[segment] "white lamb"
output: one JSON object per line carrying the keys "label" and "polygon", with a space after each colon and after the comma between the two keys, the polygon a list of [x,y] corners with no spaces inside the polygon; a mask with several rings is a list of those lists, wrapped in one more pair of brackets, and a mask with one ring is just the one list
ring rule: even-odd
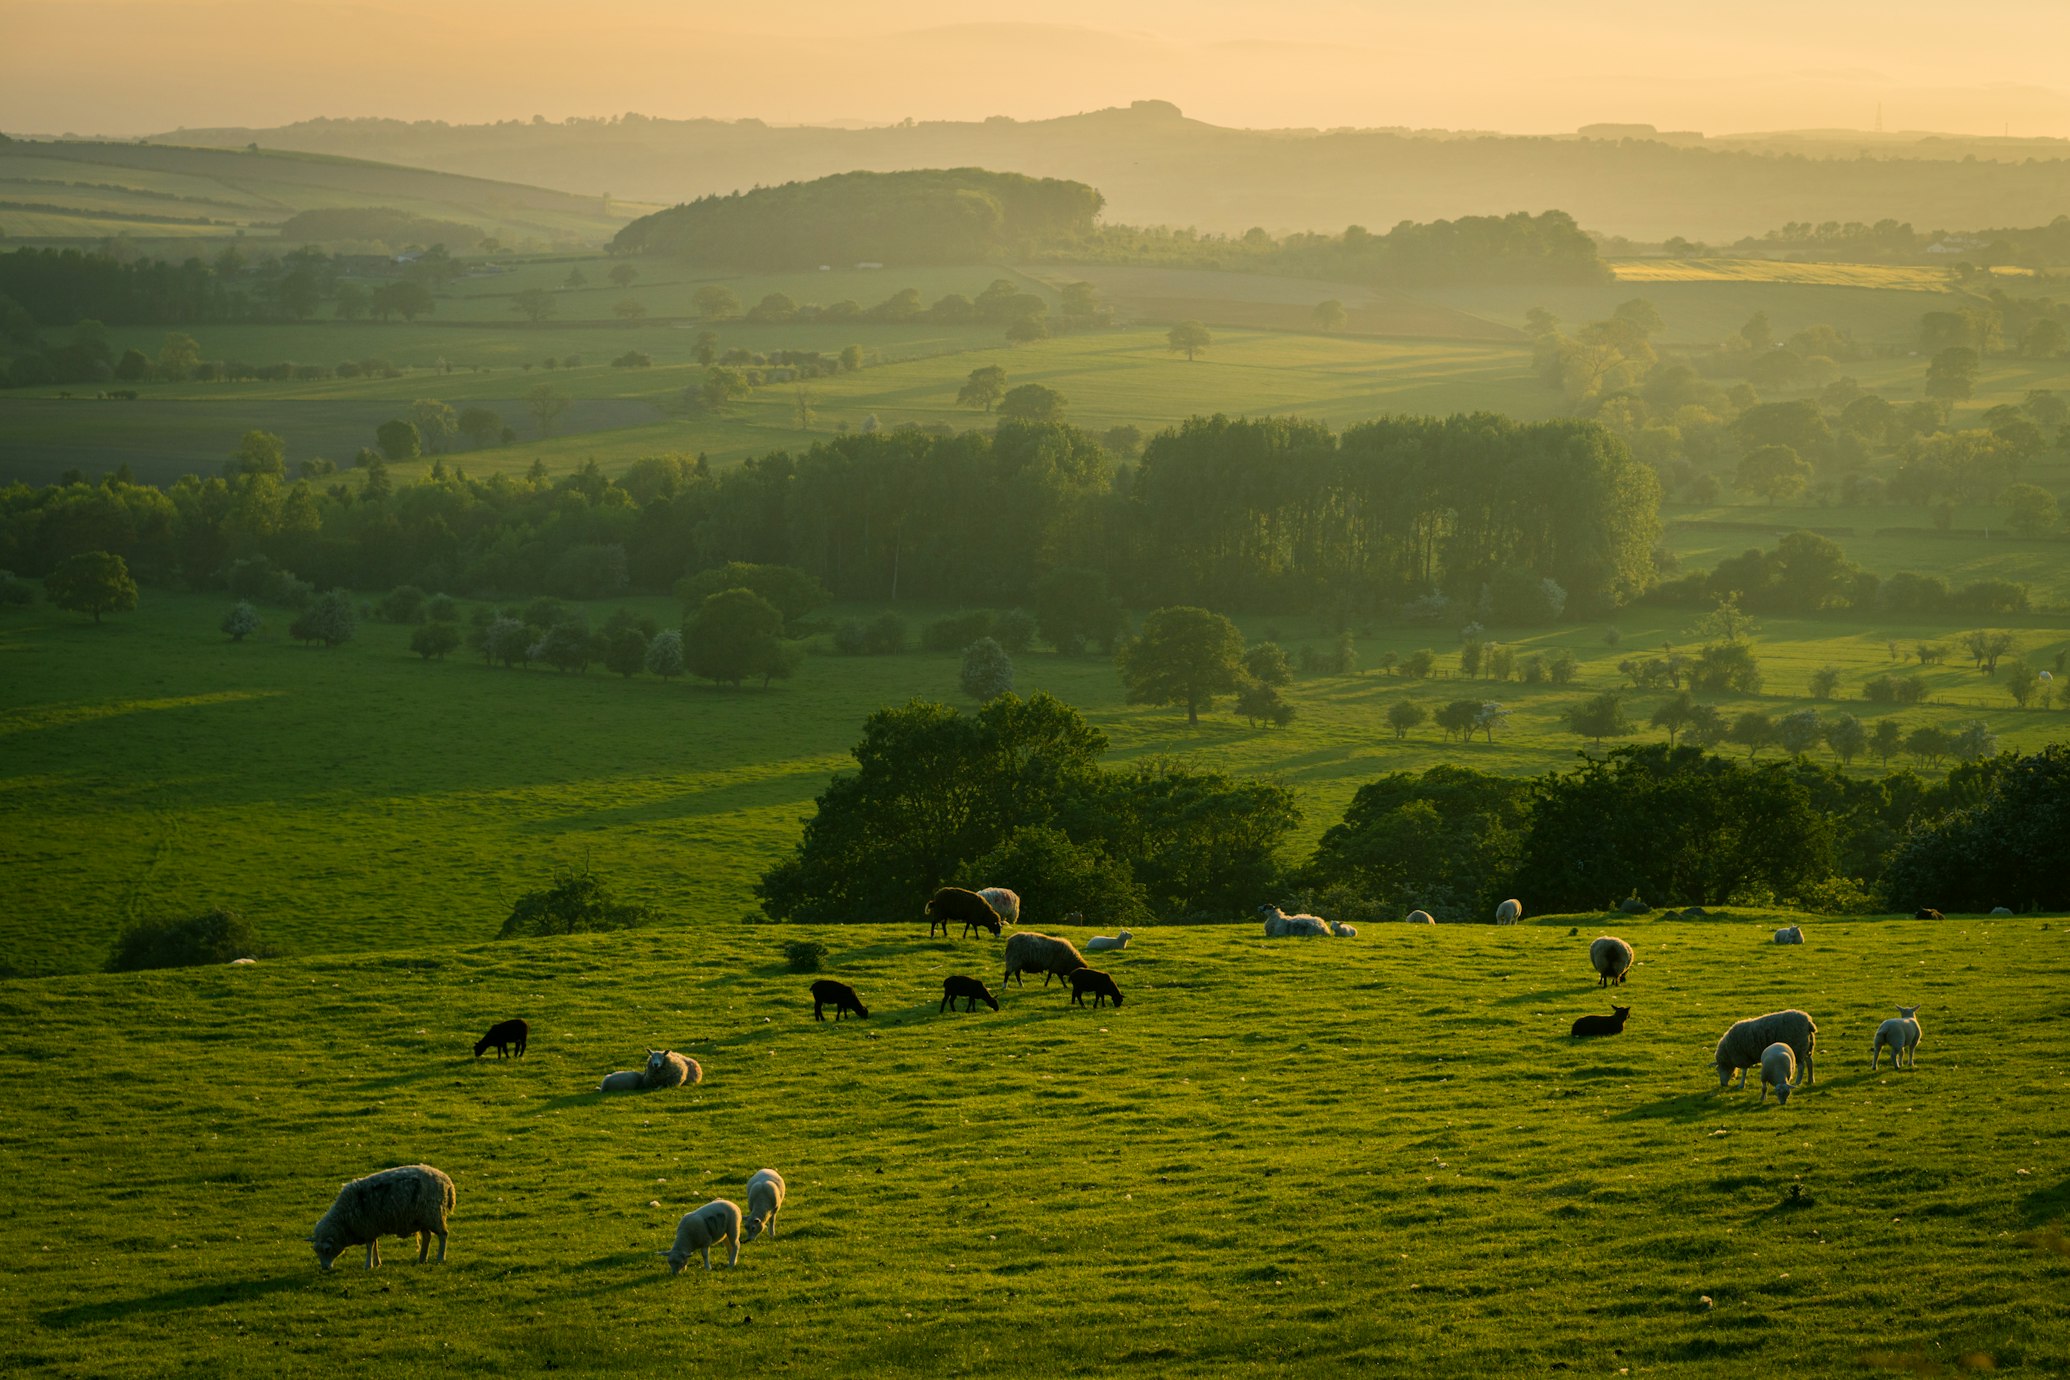
{"label": "white lamb", "polygon": [[1801,945],[1804,941],[1801,927],[1797,926],[1778,928],[1774,933],[1773,942],[1779,945]]}
{"label": "white lamb", "polygon": [[1310,914],[1288,915],[1276,906],[1269,905],[1260,907],[1267,937],[1332,937],[1329,922]]}
{"label": "white lamb", "polygon": [[1330,921],[1331,933],[1336,937],[1356,938],[1358,932],[1355,926],[1344,922]]}
{"label": "white lamb", "polygon": [[1814,1052],[1817,1029],[1809,1014],[1799,1009],[1789,1009],[1735,1022],[1722,1036],[1716,1048],[1715,1061],[1721,1090],[1728,1086],[1735,1072],[1740,1073],[1738,1087],[1743,1087],[1747,1070],[1757,1067],[1768,1046],[1779,1041],[1790,1046],[1802,1070],[1802,1081],[1807,1084],[1815,1082]]}
{"label": "white lamb", "polygon": [[1899,1006],[1900,1016],[1883,1020],[1877,1031],[1872,1047],[1872,1071],[1879,1066],[1881,1049],[1889,1046],[1893,1055],[1893,1068],[1916,1067],[1916,1049],[1923,1033],[1915,1015],[1921,1008],[1917,1005],[1909,1007]]}
{"label": "white lamb", "polygon": [[977,894],[986,900],[1003,924],[1008,925],[1017,923],[1020,906],[1020,898],[1016,892],[1002,887],[988,887],[977,890]]}
{"label": "white lamb", "polygon": [[1796,1073],[1796,1061],[1794,1053],[1788,1044],[1777,1042],[1769,1045],[1762,1053],[1759,1064],[1762,1089],[1761,1102],[1765,1103],[1769,1088],[1774,1087],[1779,1105],[1786,1105],[1794,1084]]}
{"label": "white lamb", "polygon": [[1520,922],[1523,912],[1520,901],[1512,898],[1502,901],[1495,910],[1495,923],[1499,925],[1513,925]]}
{"label": "white lamb", "polygon": [[773,1241],[776,1234],[775,1230],[777,1215],[785,1200],[786,1184],[780,1173],[772,1168],[764,1168],[751,1175],[747,1185],[748,1217],[741,1238],[743,1243],[755,1239],[766,1227]]}
{"label": "white lamb", "polygon": [[673,1248],[658,1253],[668,1259],[672,1273],[680,1273],[693,1252],[700,1253],[707,1272],[711,1269],[710,1246],[723,1242],[729,1246],[728,1266],[737,1266],[740,1246],[742,1214],[740,1208],[731,1201],[718,1199],[680,1218]]}
{"label": "white lamb", "polygon": [[1125,949],[1131,937],[1131,932],[1125,929],[1114,936],[1094,936],[1085,943],[1085,952],[1099,952]]}

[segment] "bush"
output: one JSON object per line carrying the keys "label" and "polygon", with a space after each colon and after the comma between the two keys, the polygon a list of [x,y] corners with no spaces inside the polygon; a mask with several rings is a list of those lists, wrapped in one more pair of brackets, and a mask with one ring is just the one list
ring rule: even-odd
{"label": "bush", "polygon": [[222,964],[241,957],[264,957],[272,952],[261,944],[256,928],[235,912],[219,908],[188,918],[137,921],[121,931],[104,971],[117,972]]}
{"label": "bush", "polygon": [[314,595],[314,590],[307,582],[297,579],[291,572],[277,567],[264,556],[236,560],[225,568],[221,577],[230,593],[240,599],[269,603],[296,609],[306,608]]}
{"label": "bush", "polygon": [[786,943],[783,951],[786,964],[790,971],[796,973],[809,973],[822,971],[824,959],[831,953],[827,945],[817,940],[799,940]]}
{"label": "bush", "polygon": [[858,656],[866,654],[868,647],[868,629],[860,619],[848,619],[837,624],[832,633],[832,645],[835,652],[841,655]]}
{"label": "bush", "polygon": [[289,629],[291,638],[306,643],[321,642],[328,648],[353,639],[356,631],[358,612],[346,590],[331,590],[320,596],[294,620]]}
{"label": "bush", "polygon": [[897,614],[886,613],[875,619],[869,624],[865,634],[865,650],[871,655],[894,654],[905,650],[909,633],[906,621]]}
{"label": "bush", "polygon": [[459,607],[451,596],[444,594],[432,595],[426,602],[423,611],[424,616],[427,620],[437,622],[456,622]]}
{"label": "bush", "polygon": [[376,616],[387,622],[403,624],[420,622],[424,616],[425,593],[413,585],[400,585],[382,598],[375,606]]}
{"label": "bush", "polygon": [[1057,829],[1031,825],[1014,830],[998,846],[962,869],[963,884],[975,888],[1009,876],[1022,900],[1022,915],[1062,916],[1075,912],[1100,919],[1100,923],[1120,927],[1148,919],[1150,913],[1143,889],[1136,883],[1127,864],[1112,858],[1094,845],[1076,843]]}
{"label": "bush", "polygon": [[1292,682],[1292,671],[1285,653],[1275,642],[1265,641],[1248,648],[1244,655],[1244,669],[1255,681],[1270,687],[1286,686]]}
{"label": "bush", "polygon": [[457,627],[450,622],[430,622],[417,627],[413,632],[409,646],[411,650],[425,659],[443,659],[446,654],[461,646],[461,636]]}
{"label": "bush", "polygon": [[993,638],[1008,652],[1017,655],[1025,652],[1032,643],[1037,633],[1037,621],[1032,613],[1016,607],[997,616],[992,634]]}
{"label": "bush", "polygon": [[964,651],[959,680],[964,691],[982,703],[1012,691],[1014,684],[1014,669],[1012,661],[1002,646],[991,637],[982,637],[972,642]]}
{"label": "bush", "polygon": [[611,366],[618,368],[650,368],[653,362],[650,356],[638,350],[631,350],[611,360]]}
{"label": "bush", "polygon": [[521,895],[499,932],[498,938],[535,937],[627,929],[649,922],[654,916],[649,908],[615,901],[602,881],[586,867],[580,871],[556,871],[553,886]]}
{"label": "bush", "polygon": [[234,641],[241,642],[244,637],[256,631],[263,625],[256,610],[249,601],[240,601],[226,614],[220,629]]}
{"label": "bush", "polygon": [[921,647],[928,652],[949,652],[964,648],[981,638],[991,638],[994,628],[994,616],[990,611],[979,610],[936,620],[926,625],[921,635]]}

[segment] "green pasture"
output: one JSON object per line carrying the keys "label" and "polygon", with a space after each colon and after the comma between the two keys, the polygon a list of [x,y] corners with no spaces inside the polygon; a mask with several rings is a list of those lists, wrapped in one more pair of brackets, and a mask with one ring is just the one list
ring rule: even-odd
{"label": "green pasture", "polygon": [[[779,944],[809,932],[715,921],[681,931],[433,948],[416,934],[379,953],[139,975],[0,983],[8,1251],[0,1261],[0,1368],[35,1375],[536,1374],[1414,1375],[2060,1374],[2070,1350],[2061,1024],[2070,939],[2059,918],[1829,921],[1808,917],[1805,946],[1773,946],[1768,927],[1801,917],[1758,913],[1702,922],[1556,915],[1511,928],[1368,925],[1356,940],[1265,942],[1252,926],[1146,930],[1103,961],[1125,994],[1120,1009],[1075,1009],[1054,986],[1007,989],[999,1013],[937,1014],[943,975],[998,976],[999,940],[927,941],[918,920],[824,931],[831,973],[862,991],[871,1019],[818,1024]],[[395,1239],[371,1276],[351,1251],[324,1275],[303,1240],[344,1179],[418,1160],[442,1167],[458,1189],[446,1264],[423,1266]],[[1786,1106],[1718,1088],[1710,1052],[1732,1019],[1795,1005],[1818,1020],[1817,1078]],[[777,1235],[747,1245],[738,1268],[666,1272],[675,1220],[769,1165],[789,1180]],[[652,1046],[674,1046],[702,1062],[701,1087],[605,1098],[596,1083]],[[1875,1025],[1901,1002],[1924,1006],[1917,1070],[1864,1069]],[[1585,947],[1605,927],[1630,939],[1640,959],[1622,989],[1598,990]],[[533,1030],[524,1061],[472,1060],[471,1041],[493,1021],[522,1013]],[[1569,1022],[1616,1000],[1633,1010],[1621,1036],[1575,1043]],[[415,902],[397,861],[365,856],[399,908]]]}
{"label": "green pasture", "polygon": [[[490,667],[464,651],[428,664],[407,651],[409,628],[363,621],[356,641],[323,651],[287,640],[288,611],[265,609],[266,628],[238,645],[216,631],[228,598],[147,591],[138,611],[97,624],[42,604],[0,619],[0,836],[9,839],[9,898],[0,911],[0,958],[24,973],[96,968],[127,920],[226,905],[250,915],[276,944],[299,953],[465,942],[493,935],[517,896],[586,861],[679,927],[734,920],[753,908],[753,880],[794,845],[814,797],[843,766],[869,712],[917,696],[964,704],[955,653],[840,658],[820,635],[794,681],[765,690]],[[1286,730],[1248,727],[1224,702],[1192,729],[1178,710],[1127,705],[1111,662],[1031,650],[1015,660],[1019,691],[1052,690],[1109,735],[1114,762],[1165,757],[1290,785],[1304,813],[1288,858],[1298,863],[1366,780],[1444,762],[1515,774],[1568,768],[1584,744],[1564,724],[1573,703],[1620,683],[1617,661],[1691,643],[1689,613],[1640,609],[1620,619],[1615,648],[1600,625],[1491,635],[1528,654],[1565,646],[1581,660],[1575,684],[1558,687],[1459,679],[1455,629],[1374,628],[1357,638],[1362,666],[1428,646],[1439,654],[1440,678],[1419,682],[1378,672],[1300,678],[1286,693],[1298,716]],[[1827,663],[1841,669],[1843,702],[1813,708],[1945,725],[1981,718],[2008,748],[2033,749],[2070,731],[2062,708],[2018,710],[2000,685],[1958,664],[1925,669],[1931,702],[1895,710],[1862,702],[1861,685],[1922,639],[1952,641],[1964,625],[1867,625],[1773,619],[1761,635],[1765,695],[1719,705],[1781,713],[1806,706],[1810,674]],[[1383,714],[1404,696],[1434,709],[1453,699],[1502,700],[1513,712],[1492,742],[1449,743],[1429,724],[1397,742]],[[2015,627],[2021,655],[2045,667],[2070,643],[2062,622],[2034,617]],[[1298,648],[1334,643],[1309,620],[1244,619],[1248,636]],[[669,625],[679,614],[666,599],[628,602]],[[1641,723],[1663,695],[1629,698]],[[902,608],[915,629],[945,610]]]}

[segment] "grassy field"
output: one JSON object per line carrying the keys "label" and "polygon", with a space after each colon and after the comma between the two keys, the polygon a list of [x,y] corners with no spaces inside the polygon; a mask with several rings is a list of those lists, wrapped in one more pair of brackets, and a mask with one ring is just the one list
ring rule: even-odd
{"label": "grassy field", "polygon": [[1620,283],[1715,282],[1857,287],[1939,292],[1947,290],[1958,280],[1951,267],[1849,263],[1806,263],[1767,259],[1651,259],[1613,261],[1611,268]]}
{"label": "grassy field", "polygon": [[[316,651],[286,641],[287,612],[267,610],[268,627],[239,645],[217,632],[226,598],[147,592],[140,611],[99,624],[40,605],[0,621],[0,835],[9,839],[10,889],[0,912],[0,957],[23,972],[96,968],[128,919],[227,905],[249,914],[275,943],[295,953],[463,942],[492,936],[518,895],[585,861],[680,926],[735,920],[753,907],[753,880],[794,845],[801,821],[875,708],[917,696],[962,703],[954,653],[846,659],[825,653],[822,637],[794,682],[766,691],[487,667],[467,654],[428,664],[406,652],[409,628],[364,622],[354,643]],[[1565,769],[1582,746],[1563,719],[1579,699],[1618,684],[1617,660],[1688,641],[1689,613],[1639,610],[1620,620],[1617,648],[1593,625],[1515,635],[1520,652],[1568,648],[1582,661],[1576,684],[1562,688],[1458,679],[1453,630],[1374,629],[1357,643],[1363,664],[1431,646],[1446,678],[1420,683],[1378,673],[1300,678],[1287,694],[1299,717],[1287,730],[1252,729],[1222,706],[1191,730],[1180,712],[1127,705],[1110,662],[1031,651],[1017,659],[1017,689],[1054,691],[1110,736],[1112,761],[1162,756],[1287,783],[1304,810],[1289,861],[1299,861],[1368,779],[1448,761],[1511,774]],[[2070,733],[2063,710],[2018,710],[1998,685],[1957,664],[1924,670],[1933,702],[1899,710],[1863,703],[1859,686],[1925,637],[1948,641],[1965,625],[1870,625],[1771,619],[1759,646],[1768,694],[1719,704],[1779,713],[1805,706],[1811,672],[1828,663],[1841,669],[1844,704],[1815,706],[1914,723],[1984,720],[2006,747],[2032,748]],[[1383,714],[1402,696],[1435,707],[1455,698],[1501,699],[1513,715],[1492,743],[1449,744],[1429,725],[1396,742]],[[2042,667],[2070,645],[2063,622],[2036,616],[2018,629],[2021,654]],[[1321,646],[1330,640],[1305,620],[1245,620],[1248,636]],[[679,616],[669,601],[629,601],[666,624]],[[1628,706],[1641,722],[1661,696],[1639,695]],[[941,611],[904,608],[916,623]]]}
{"label": "grassy field", "polygon": [[[2059,919],[1808,922],[1803,948],[1768,943],[1772,914],[1704,922],[1616,919],[1640,959],[1623,990],[1599,992],[1584,955],[1599,918],[1543,917],[1517,928],[1368,926],[1358,940],[1268,943],[1245,928],[1148,931],[1106,962],[1126,996],[1119,1010],[1073,1009],[1054,988],[1010,989],[998,1014],[937,1015],[942,975],[997,975],[998,941],[927,942],[916,923],[828,931],[832,972],[862,990],[872,1019],[816,1026],[773,930],[716,923],[685,932],[427,949],[158,974],[0,983],[8,1241],[0,1267],[0,1368],[46,1376],[534,1373],[1311,1375],[1340,1368],[1380,1374],[2061,1375],[2070,1356],[2063,1041],[2070,935]],[[392,1239],[380,1272],[319,1273],[304,1238],[342,1180],[414,1160],[440,1165],[458,1186],[448,1262],[422,1268]],[[1731,1019],[1791,1005],[1819,1021],[1818,1077],[1785,1107],[1717,1089],[1710,1050]],[[660,1259],[677,1218],[767,1164],[791,1186],[777,1237],[749,1244],[738,1267],[671,1277]],[[665,1044],[702,1061],[701,1088],[603,1098],[597,1078]],[[1862,1070],[1875,1024],[1900,1002],[1924,1005],[1917,1071]],[[468,1058],[480,1029],[521,1012],[534,1032],[523,1062]],[[1566,1026],[1614,997],[1634,1009],[1621,1037],[1577,1044]]]}

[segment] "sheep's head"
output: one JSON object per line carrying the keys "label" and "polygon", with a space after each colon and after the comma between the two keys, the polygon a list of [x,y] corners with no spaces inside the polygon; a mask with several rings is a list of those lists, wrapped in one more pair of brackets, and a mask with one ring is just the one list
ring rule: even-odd
{"label": "sheep's head", "polygon": [[1619,1006],[1613,1005],[1612,1011],[1615,1018],[1621,1023],[1628,1018],[1631,1008],[1627,1006]]}
{"label": "sheep's head", "polygon": [[981,994],[982,998],[994,1012],[999,1010],[1000,1006],[996,997],[987,990],[981,990]]}
{"label": "sheep's head", "polygon": [[313,1235],[308,1239],[319,1261],[320,1268],[327,1271],[331,1269],[336,1258],[341,1254],[348,1244],[331,1234],[327,1233],[321,1236]]}
{"label": "sheep's head", "polygon": [[675,1249],[656,1252],[668,1261],[672,1275],[681,1273],[689,1258],[687,1254]]}
{"label": "sheep's head", "polygon": [[748,1219],[743,1228],[740,1239],[743,1244],[750,1242],[757,1238],[763,1229],[765,1221],[762,1216],[758,1215]]}
{"label": "sheep's head", "polygon": [[646,1063],[646,1068],[649,1073],[659,1073],[666,1065],[669,1051],[650,1049]]}
{"label": "sheep's head", "polygon": [[1900,1006],[1898,1010],[1902,1019],[1910,1020],[1916,1018],[1916,1014],[1922,1007],[1915,1005],[1910,1007]]}

